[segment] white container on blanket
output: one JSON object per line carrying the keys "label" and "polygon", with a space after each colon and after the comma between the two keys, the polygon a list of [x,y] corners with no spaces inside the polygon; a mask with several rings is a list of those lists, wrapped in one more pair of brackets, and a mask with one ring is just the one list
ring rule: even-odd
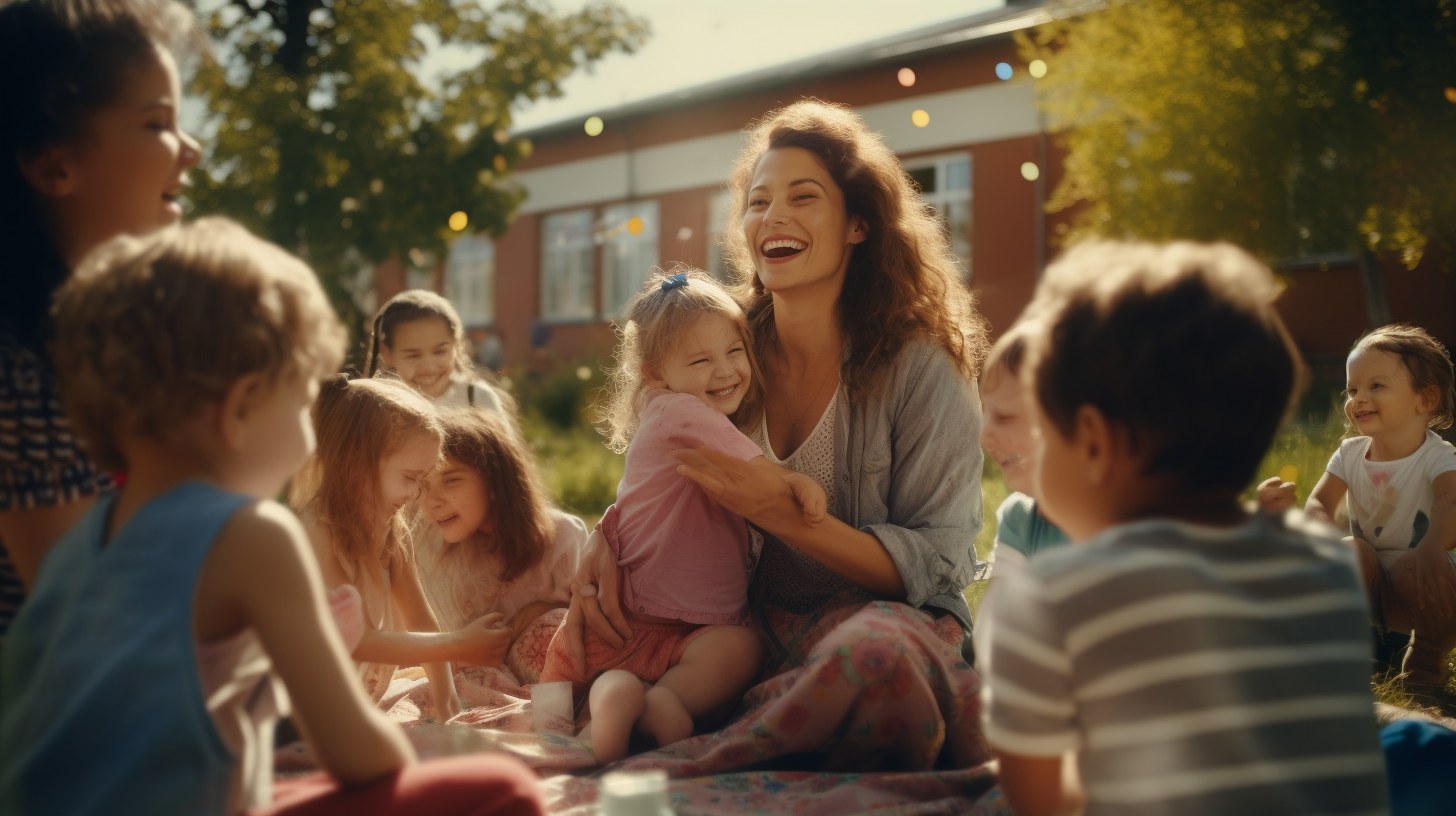
{"label": "white container on blanket", "polygon": [[633,772],[613,772],[602,777],[599,790],[599,813],[603,816],[674,816],[667,795],[667,777],[665,771],[659,770]]}

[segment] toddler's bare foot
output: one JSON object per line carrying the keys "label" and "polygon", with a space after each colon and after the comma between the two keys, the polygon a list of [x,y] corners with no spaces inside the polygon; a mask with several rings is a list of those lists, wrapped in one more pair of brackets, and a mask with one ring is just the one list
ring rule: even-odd
{"label": "toddler's bare foot", "polygon": [[589,693],[589,702],[592,718],[591,726],[583,730],[582,738],[589,742],[599,764],[608,764],[626,756],[633,726],[644,713],[645,697],[642,681],[629,672],[614,670],[605,673],[594,682]]}
{"label": "toddler's bare foot", "polygon": [[690,737],[693,732],[693,719],[675,693],[668,689],[660,686],[654,686],[646,691],[644,697],[645,707],[637,726],[642,732],[655,738],[659,746],[665,746]]}

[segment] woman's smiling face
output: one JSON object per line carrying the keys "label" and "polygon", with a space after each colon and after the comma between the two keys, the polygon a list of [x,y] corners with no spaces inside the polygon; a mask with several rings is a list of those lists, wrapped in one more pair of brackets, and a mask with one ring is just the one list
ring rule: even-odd
{"label": "woman's smiling face", "polygon": [[796,289],[819,286],[832,287],[837,298],[855,244],[863,242],[868,232],[862,219],[847,212],[844,193],[815,155],[804,148],[788,147],[768,150],[757,164],[746,199],[741,225],[760,281],[769,292],[780,294]]}

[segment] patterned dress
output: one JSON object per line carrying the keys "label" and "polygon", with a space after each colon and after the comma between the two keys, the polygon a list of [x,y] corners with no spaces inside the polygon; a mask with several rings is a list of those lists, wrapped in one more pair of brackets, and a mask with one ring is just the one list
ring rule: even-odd
{"label": "patterned dress", "polygon": [[[55,371],[50,361],[9,334],[0,332],[0,512],[63,505],[113,488],[112,477],[99,471],[78,445],[56,395]],[[4,545],[0,541],[0,639],[5,634],[24,593]]]}

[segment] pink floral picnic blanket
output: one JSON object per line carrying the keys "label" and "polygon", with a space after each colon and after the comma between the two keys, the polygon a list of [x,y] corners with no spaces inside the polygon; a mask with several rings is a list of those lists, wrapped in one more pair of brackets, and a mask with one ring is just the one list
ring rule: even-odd
{"label": "pink floral picnic blanket", "polygon": [[[673,806],[680,816],[747,814],[955,814],[1010,814],[996,788],[989,753],[979,731],[979,678],[960,656],[961,630],[952,617],[936,619],[902,604],[879,602],[808,616],[778,615],[769,622],[789,653],[780,671],[749,691],[731,722],[723,729],[625,759],[604,770],[664,769],[669,775]],[[529,684],[534,681],[562,612],[545,615],[515,644],[504,668],[469,667],[456,673],[457,690],[467,709],[447,724],[437,723],[427,681],[398,673],[383,704],[410,733],[423,756],[501,749],[541,771],[552,813],[585,816],[596,800],[595,762],[588,746],[571,736],[572,725],[561,721],[538,734],[531,710]],[[311,768],[305,749],[297,743],[278,753],[279,771]]]}

